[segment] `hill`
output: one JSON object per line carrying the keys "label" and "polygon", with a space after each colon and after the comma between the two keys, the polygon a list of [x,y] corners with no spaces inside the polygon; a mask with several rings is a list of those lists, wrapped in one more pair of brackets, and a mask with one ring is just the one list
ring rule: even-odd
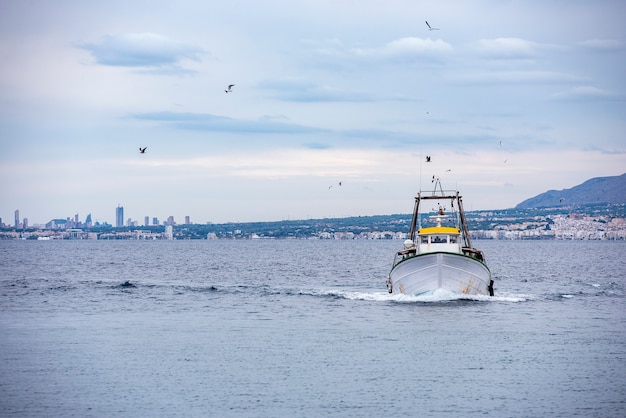
{"label": "hill", "polygon": [[557,190],[550,190],[522,202],[517,205],[514,209],[523,209],[547,207],[554,207],[606,203],[619,204],[626,203],[626,173],[619,176],[599,177],[590,179],[579,185],[569,189]]}

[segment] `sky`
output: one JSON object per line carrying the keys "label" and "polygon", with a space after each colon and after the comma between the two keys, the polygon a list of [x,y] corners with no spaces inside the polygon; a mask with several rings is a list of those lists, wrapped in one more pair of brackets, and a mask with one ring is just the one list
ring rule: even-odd
{"label": "sky", "polygon": [[439,177],[444,188],[460,190],[466,210],[506,209],[545,191],[571,188],[591,178],[626,173],[626,3],[622,1],[534,0],[474,0],[452,1],[387,0],[198,0],[154,1],[10,0],[0,2],[0,215],[3,223],[13,224],[15,210],[32,225],[76,216],[114,224],[116,206],[124,206],[125,216],[142,224],[145,216],[197,223],[269,221],[410,213],[417,190],[431,190],[433,176]]}

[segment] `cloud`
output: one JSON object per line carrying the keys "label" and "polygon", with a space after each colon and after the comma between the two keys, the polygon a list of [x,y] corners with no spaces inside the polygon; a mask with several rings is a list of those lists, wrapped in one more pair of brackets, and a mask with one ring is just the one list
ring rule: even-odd
{"label": "cloud", "polygon": [[537,84],[550,83],[570,83],[583,80],[579,77],[571,74],[559,72],[530,70],[526,71],[514,71],[489,71],[470,73],[465,73],[458,75],[451,76],[452,81],[460,82],[481,83],[493,84],[497,83],[512,84],[533,83]]}
{"label": "cloud", "polygon": [[152,33],[128,33],[119,35],[105,35],[99,43],[86,43],[78,46],[92,53],[98,64],[110,66],[132,67],[156,69],[177,68],[184,59],[198,61],[202,50],[193,46],[174,41],[164,36]]}
{"label": "cloud", "polygon": [[602,51],[614,51],[618,50],[623,49],[625,45],[622,41],[610,39],[590,39],[578,43],[578,45],[588,49]]}
{"label": "cloud", "polygon": [[449,44],[441,39],[433,40],[429,38],[424,39],[415,37],[405,37],[390,42],[380,47],[374,48],[355,48],[351,50],[352,54],[358,57],[371,58],[380,58],[409,57],[421,55],[428,55],[449,53],[453,51],[453,47]]}
{"label": "cloud", "polygon": [[156,112],[135,114],[130,117],[139,120],[146,120],[170,124],[179,129],[218,132],[256,134],[298,134],[324,132],[323,129],[290,123],[278,122],[272,117],[263,117],[257,120],[236,119],[230,117],[201,113]]}
{"label": "cloud", "polygon": [[332,147],[330,145],[318,142],[310,142],[312,143],[308,143],[304,144],[304,146],[310,149],[319,150],[324,150],[329,149]]}
{"label": "cloud", "polygon": [[362,66],[364,62],[373,63],[387,63],[394,65],[399,61],[409,61],[427,57],[433,62],[437,62],[438,58],[444,57],[454,51],[452,45],[440,39],[434,40],[430,38],[406,37],[390,41],[385,44],[376,46],[347,46],[343,43],[335,39],[318,41],[307,40],[303,42],[309,58],[313,56],[317,59],[311,60],[303,59],[310,65],[318,66],[322,65],[327,68],[333,68],[333,71],[351,66],[355,69],[363,70]]}
{"label": "cloud", "polygon": [[594,146],[584,147],[584,151],[597,152],[601,154],[610,155],[616,155],[620,156],[622,155],[626,155],[626,148],[610,148]]}
{"label": "cloud", "polygon": [[471,45],[472,49],[479,53],[480,55],[492,58],[503,59],[526,59],[533,58],[536,54],[537,49],[539,45],[533,42],[518,38],[498,38],[494,39],[482,39],[475,42]]}
{"label": "cloud", "polygon": [[315,177],[336,176],[373,178],[372,170],[379,166],[390,172],[403,171],[404,167],[389,166],[387,160],[398,160],[397,154],[405,155],[403,159],[411,159],[402,152],[392,151],[351,149],[347,151],[322,148],[307,148],[305,149],[268,149],[252,152],[247,148],[228,153],[203,156],[194,156],[190,158],[142,159],[133,159],[106,162],[103,164],[117,164],[117,174],[122,170],[137,167],[144,169],[163,168],[170,170],[167,174],[172,174],[176,171],[184,175],[195,172],[204,178],[213,177],[223,178],[227,176],[248,178],[258,181],[264,179],[294,177]]}
{"label": "cloud", "polygon": [[279,80],[267,80],[259,83],[259,87],[272,92],[272,96],[276,99],[287,101],[300,102],[368,102],[382,99],[368,92],[360,91],[350,91],[343,88],[327,84],[319,84],[304,80],[292,79],[288,78]]}
{"label": "cloud", "polygon": [[612,92],[587,85],[583,85],[581,86],[576,86],[564,91],[559,92],[552,95],[552,98],[558,100],[585,100],[606,99],[619,100],[620,96]]}
{"label": "cloud", "polygon": [[301,42],[307,49],[311,49],[316,55],[327,56],[335,56],[342,55],[344,49],[343,43],[338,39],[335,38],[331,39],[318,40],[312,39],[302,39]]}

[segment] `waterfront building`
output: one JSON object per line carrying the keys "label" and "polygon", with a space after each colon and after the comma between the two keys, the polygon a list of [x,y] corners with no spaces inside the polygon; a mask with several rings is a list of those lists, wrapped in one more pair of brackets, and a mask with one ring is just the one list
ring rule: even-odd
{"label": "waterfront building", "polygon": [[44,228],[49,229],[55,229],[53,230],[60,229],[67,229],[67,220],[63,219],[53,219],[46,223]]}
{"label": "waterfront building", "polygon": [[19,228],[19,209],[17,210],[15,210],[15,215],[14,219],[15,223],[15,227],[16,229]]}
{"label": "waterfront building", "polygon": [[124,210],[122,206],[118,205],[118,206],[116,209],[116,227],[123,227],[124,225]]}

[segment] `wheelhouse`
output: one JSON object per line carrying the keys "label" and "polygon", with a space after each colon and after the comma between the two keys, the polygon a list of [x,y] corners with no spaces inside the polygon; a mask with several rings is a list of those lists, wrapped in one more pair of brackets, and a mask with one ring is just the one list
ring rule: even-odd
{"label": "wheelhouse", "polygon": [[435,226],[437,227],[427,227],[419,229],[417,235],[418,253],[441,252],[449,252],[460,253],[461,251],[460,229],[453,227]]}

